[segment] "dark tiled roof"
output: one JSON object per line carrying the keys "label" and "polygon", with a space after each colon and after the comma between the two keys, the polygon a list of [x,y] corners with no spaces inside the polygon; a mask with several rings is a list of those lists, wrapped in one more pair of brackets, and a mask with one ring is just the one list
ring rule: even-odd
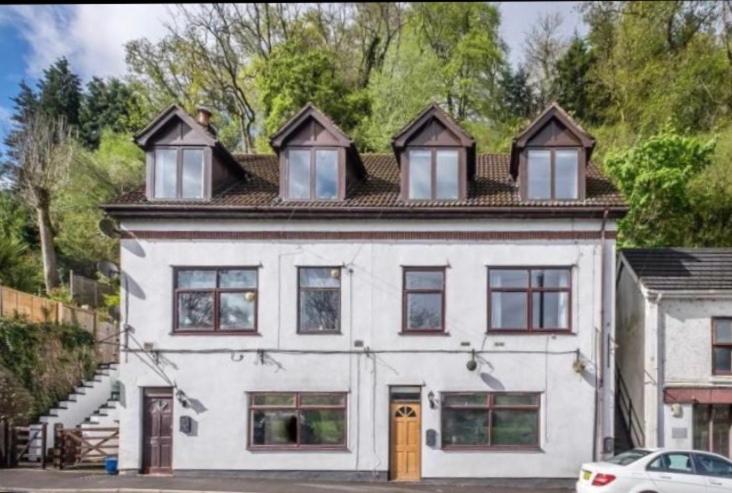
{"label": "dark tiled roof", "polygon": [[670,290],[732,290],[732,249],[700,249],[658,248],[656,249],[623,249],[621,254],[646,288],[659,291]]}
{"label": "dark tiled roof", "polygon": [[[283,202],[279,197],[278,161],[275,155],[240,155],[236,157],[249,176],[248,180],[235,183],[215,193],[210,201],[204,203],[191,201],[154,202],[155,207],[174,207],[187,206],[244,209],[248,208],[315,209],[345,210],[349,208],[427,209],[440,208],[446,210],[459,207],[524,207],[561,208],[565,207],[582,208],[624,208],[625,204],[620,195],[607,178],[593,165],[588,166],[586,199],[581,201],[521,201],[517,187],[509,173],[509,154],[482,154],[477,157],[477,170],[475,180],[471,185],[467,199],[459,201],[431,201],[405,202],[399,198],[400,174],[395,157],[391,154],[363,154],[362,159],[368,174],[368,178],[349,189],[345,201],[333,201]],[[122,206],[141,206],[154,204],[146,199],[144,187],[135,190],[120,197],[108,205],[110,209]]]}

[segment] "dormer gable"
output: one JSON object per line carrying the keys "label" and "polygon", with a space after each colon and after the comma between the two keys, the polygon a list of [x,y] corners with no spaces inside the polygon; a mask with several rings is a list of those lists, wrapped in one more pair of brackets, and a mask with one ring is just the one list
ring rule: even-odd
{"label": "dormer gable", "polygon": [[342,200],[347,197],[347,192],[355,182],[365,179],[366,171],[354,142],[326,115],[313,104],[308,103],[282,126],[270,139],[270,144],[278,157],[280,173],[280,197],[284,200],[301,201]]}
{"label": "dormer gable", "polygon": [[585,199],[586,183],[586,168],[589,163],[596,140],[576,122],[556,103],[552,103],[520,133],[513,139],[510,160],[510,172],[514,180],[518,181],[520,195],[523,200],[562,201],[581,200]]}
{"label": "dormer gable", "polygon": [[209,122],[210,112],[203,108],[199,109],[198,118],[194,118],[178,105],[172,105],[157,116],[152,122],[134,137],[135,143],[145,151],[146,159],[146,195],[148,200],[181,201],[205,201],[210,199],[214,191],[236,180],[246,180],[246,173],[216,137],[216,132]]}
{"label": "dormer gable", "polygon": [[410,122],[392,137],[392,147],[400,168],[401,184],[401,197],[405,200],[465,200],[468,195],[468,183],[474,179],[476,163],[476,149],[475,140],[436,103],[431,103]]}

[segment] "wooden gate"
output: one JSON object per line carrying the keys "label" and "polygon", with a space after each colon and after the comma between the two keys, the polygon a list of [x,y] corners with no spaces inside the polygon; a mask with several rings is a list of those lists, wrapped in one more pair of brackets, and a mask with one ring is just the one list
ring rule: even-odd
{"label": "wooden gate", "polygon": [[54,431],[55,435],[55,454],[54,461],[57,468],[62,469],[66,467],[102,467],[106,457],[118,456],[119,440],[119,427],[69,428],[64,428],[57,426]]}
{"label": "wooden gate", "polygon": [[8,460],[8,466],[13,467],[38,467],[45,468],[47,461],[47,425],[44,423],[40,425],[28,426],[15,426],[11,427]]}

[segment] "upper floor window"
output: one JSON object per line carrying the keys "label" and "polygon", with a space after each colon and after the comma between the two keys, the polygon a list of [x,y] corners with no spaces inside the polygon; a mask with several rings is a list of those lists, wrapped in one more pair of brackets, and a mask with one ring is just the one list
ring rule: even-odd
{"label": "upper floor window", "polygon": [[153,151],[154,169],[154,189],[153,197],[159,199],[200,199],[204,197],[204,150],[199,148],[158,148]]}
{"label": "upper floor window", "polygon": [[712,321],[712,330],[713,374],[718,375],[732,375],[732,318],[714,318]]}
{"label": "upper floor window", "polygon": [[341,269],[337,267],[300,267],[298,271],[298,333],[323,333],[340,331]]}
{"label": "upper floor window", "polygon": [[339,182],[339,165],[338,150],[334,149],[312,148],[295,149],[287,150],[287,198],[298,200],[332,200],[338,198]]}
{"label": "upper floor window", "polygon": [[459,164],[459,152],[455,149],[411,149],[408,153],[408,198],[412,200],[454,200],[459,198],[460,169]]}
{"label": "upper floor window", "polygon": [[490,268],[488,274],[489,331],[539,331],[550,330],[570,330],[571,270],[567,268],[534,268],[530,269],[510,268]]}
{"label": "upper floor window", "polygon": [[252,332],[256,331],[257,296],[258,277],[256,268],[176,268],[175,273],[175,332],[200,332],[213,331]]}
{"label": "upper floor window", "polygon": [[445,270],[441,267],[436,268],[405,268],[404,272],[403,297],[403,333],[418,332],[444,332],[445,290]]}
{"label": "upper floor window", "polygon": [[542,150],[528,150],[527,182],[528,190],[527,196],[531,200],[568,200],[577,199],[579,195],[579,157],[577,149],[546,149]]}

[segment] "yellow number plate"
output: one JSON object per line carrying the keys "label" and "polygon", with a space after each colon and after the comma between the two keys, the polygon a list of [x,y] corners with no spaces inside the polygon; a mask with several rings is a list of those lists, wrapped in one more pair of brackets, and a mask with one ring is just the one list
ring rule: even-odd
{"label": "yellow number plate", "polygon": [[583,480],[588,481],[590,480],[592,474],[591,471],[582,470],[582,476]]}

